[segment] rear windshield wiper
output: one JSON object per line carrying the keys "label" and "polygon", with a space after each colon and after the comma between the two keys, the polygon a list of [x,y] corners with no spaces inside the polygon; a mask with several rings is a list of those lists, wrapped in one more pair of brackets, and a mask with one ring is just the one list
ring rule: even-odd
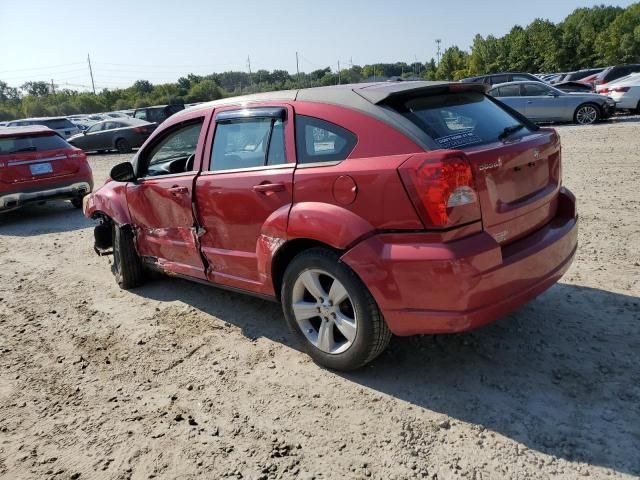
{"label": "rear windshield wiper", "polygon": [[33,146],[29,146],[31,147],[26,147],[11,151],[10,153],[28,152],[29,151],[37,151],[37,147]]}
{"label": "rear windshield wiper", "polygon": [[524,128],[524,125],[520,124],[516,125],[514,125],[505,127],[501,134],[498,137],[499,140],[503,140],[510,136],[512,134]]}

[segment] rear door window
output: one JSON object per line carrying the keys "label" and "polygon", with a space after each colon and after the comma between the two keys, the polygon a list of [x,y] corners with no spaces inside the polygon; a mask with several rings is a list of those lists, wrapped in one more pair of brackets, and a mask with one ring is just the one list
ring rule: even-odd
{"label": "rear door window", "polygon": [[492,92],[493,96],[500,97],[515,97],[520,96],[520,85],[508,85],[506,86],[500,87],[496,89]]}
{"label": "rear door window", "polygon": [[523,96],[546,96],[554,92],[546,86],[542,84],[531,83],[523,85],[523,89],[524,91]]}
{"label": "rear door window", "polygon": [[507,127],[522,126],[520,130],[512,134],[509,138],[518,138],[530,132],[528,126],[502,108],[486,96],[478,92],[456,92],[410,98],[403,100],[397,100],[389,105],[421,129],[433,139],[437,145],[445,149],[453,149],[489,143],[496,142]]}
{"label": "rear door window", "polygon": [[503,83],[505,83],[509,81],[508,75],[495,75],[490,77],[490,83],[493,85]]}
{"label": "rear door window", "polygon": [[337,125],[317,118],[297,114],[295,123],[296,129],[296,143],[297,159],[298,163],[306,163],[329,162],[341,161],[347,158],[357,143],[357,137],[351,132]]}
{"label": "rear door window", "polygon": [[64,139],[57,135],[40,135],[38,136],[26,136],[6,137],[0,138],[0,155],[4,155],[25,152],[43,151],[72,148]]}

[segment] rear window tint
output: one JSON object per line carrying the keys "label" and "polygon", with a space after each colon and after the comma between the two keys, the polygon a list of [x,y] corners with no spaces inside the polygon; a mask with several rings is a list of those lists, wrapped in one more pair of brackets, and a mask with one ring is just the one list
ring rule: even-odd
{"label": "rear window tint", "polygon": [[0,138],[0,155],[24,152],[37,151],[43,151],[70,148],[73,148],[63,139],[57,135],[40,135],[38,136],[21,136]]}
{"label": "rear window tint", "polygon": [[67,119],[55,119],[51,120],[45,120],[33,122],[36,124],[43,125],[55,130],[56,129],[62,129],[75,128],[73,124]]}
{"label": "rear window tint", "polygon": [[337,125],[317,118],[300,115],[298,115],[295,122],[296,130],[296,150],[298,163],[311,163],[340,161],[347,158],[357,143],[357,137],[349,131]]}
{"label": "rear window tint", "polygon": [[[476,92],[459,92],[410,98],[391,105],[394,109],[421,129],[427,134],[443,149],[452,149],[495,142],[504,131],[506,127],[523,124],[518,119],[499,106],[483,94]],[[526,125],[517,133],[512,134],[509,138],[516,138],[530,132]]]}

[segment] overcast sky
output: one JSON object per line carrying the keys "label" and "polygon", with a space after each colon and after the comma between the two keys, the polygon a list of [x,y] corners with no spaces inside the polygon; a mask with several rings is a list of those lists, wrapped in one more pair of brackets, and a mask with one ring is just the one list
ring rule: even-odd
{"label": "overcast sky", "polygon": [[[539,16],[558,22],[577,7],[597,5],[603,1],[553,0],[520,1],[516,0],[495,0],[488,2],[473,0],[442,1],[410,0],[324,0],[320,1],[196,0],[122,0],[92,1],[0,0],[0,79],[17,86],[28,80],[52,80],[61,87],[76,88],[91,85],[86,58],[90,52],[97,89],[129,86],[135,79],[147,79],[155,83],[170,82],[189,72],[203,74],[228,70],[247,70],[249,56],[252,69],[284,69],[294,72],[296,68],[296,51],[300,52],[300,70],[307,71],[340,65],[400,61],[426,61],[436,55],[435,39],[441,38],[443,49],[453,44],[467,49],[475,34],[502,36],[515,24],[526,25]],[[631,5],[633,0],[604,2],[621,6]]]}

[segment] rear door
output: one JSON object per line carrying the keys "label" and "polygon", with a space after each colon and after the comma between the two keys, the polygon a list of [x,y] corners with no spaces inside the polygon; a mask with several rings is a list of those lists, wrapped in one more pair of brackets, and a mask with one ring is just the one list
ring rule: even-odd
{"label": "rear door", "polygon": [[112,147],[107,140],[108,135],[106,132],[105,128],[108,122],[102,122],[92,125],[85,133],[84,138],[80,138],[79,141],[74,140],[75,143],[82,146],[82,148],[89,150],[98,150],[107,149]]}
{"label": "rear door", "polygon": [[567,107],[565,99],[554,90],[542,83],[537,82],[527,83],[522,85],[522,94],[525,101],[525,116],[531,120],[536,121],[543,121],[562,120],[566,119],[567,113],[566,114]]}
{"label": "rear door", "polygon": [[505,85],[494,89],[490,94],[495,97],[523,115],[526,115],[526,100],[521,95],[521,89],[520,84],[513,84],[511,85]]}
{"label": "rear door", "polygon": [[128,184],[126,192],[128,206],[132,221],[136,229],[138,254],[148,261],[156,263],[164,270],[198,278],[204,278],[204,265],[200,255],[197,237],[197,226],[194,220],[192,205],[194,181],[198,173],[206,131],[203,128],[211,114],[199,113],[167,129],[139,152],[137,163],[138,182]]}
{"label": "rear door", "polygon": [[229,107],[217,110],[215,114],[215,129],[207,143],[203,171],[196,181],[196,202],[199,221],[203,228],[203,233],[200,239],[202,252],[209,265],[207,276],[213,282],[265,294],[273,293],[272,288],[258,273],[258,242],[267,219],[279,209],[285,209],[283,216],[287,219],[292,200],[293,176],[295,164],[295,148],[293,126],[293,109],[287,104],[270,104],[265,106],[247,108]]}

